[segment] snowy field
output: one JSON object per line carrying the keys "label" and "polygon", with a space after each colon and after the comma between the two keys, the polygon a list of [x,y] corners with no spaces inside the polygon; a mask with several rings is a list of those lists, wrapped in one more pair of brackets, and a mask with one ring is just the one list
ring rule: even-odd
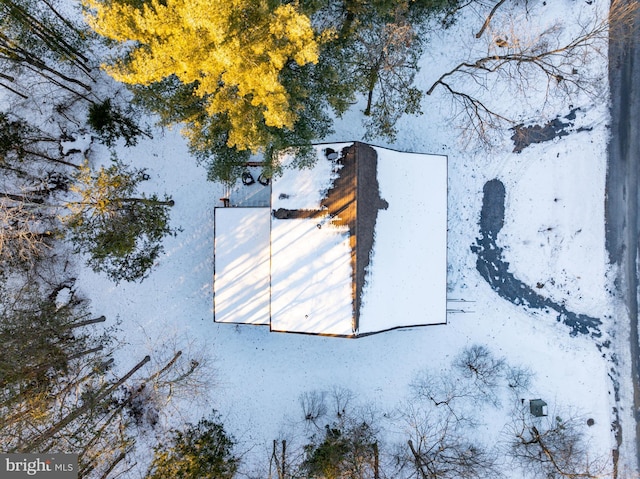
{"label": "snowy field", "polygon": [[[114,284],[86,269],[78,269],[78,285],[90,296],[95,314],[104,314],[112,324],[120,320],[122,348],[116,362],[123,371],[148,353],[160,364],[168,360],[175,349],[205,362],[212,380],[195,398],[177,397],[165,408],[164,425],[178,426],[185,421],[195,422],[214,408],[221,413],[226,429],[238,439],[245,464],[267,463],[272,443],[303,417],[298,398],[306,392],[341,387],[351,390],[360,403],[372,403],[381,411],[390,413],[409,396],[411,382],[421,370],[444,371],[463,347],[481,343],[512,364],[526,365],[536,373],[526,398],[543,397],[553,411],[572,409],[595,421],[587,431],[595,455],[609,454],[615,443],[611,427],[613,407],[620,406],[624,437],[619,477],[632,477],[632,429],[624,324],[614,321],[625,312],[611,293],[613,273],[608,266],[604,242],[604,194],[608,115],[606,93],[598,98],[579,96],[571,106],[583,108],[575,126],[590,129],[528,147],[516,155],[508,135],[492,134],[493,145],[489,148],[461,138],[459,110],[442,88],[423,100],[423,115],[401,119],[396,142],[373,139],[371,143],[404,151],[448,155],[448,324],[399,330],[354,340],[275,333],[262,326],[213,324],[213,254],[214,208],[223,194],[223,187],[206,181],[206,171],[195,163],[177,130],[154,130],[154,140],[142,140],[135,149],[122,149],[119,156],[149,170],[148,190],[172,195],[176,203],[171,212],[173,225],[183,230],[165,241],[165,253],[148,279],[139,284]],[[568,328],[551,313],[519,307],[499,297],[476,271],[476,255],[470,250],[478,235],[484,183],[497,177],[506,186],[505,223],[498,240],[514,276],[570,310],[602,319],[602,337],[570,336]],[[487,52],[487,38],[500,33],[489,31],[478,41],[474,35],[484,20],[487,10],[469,11],[451,29],[435,35],[425,49],[418,81],[425,90],[450,67]],[[607,1],[558,0],[551,2],[529,2],[534,25],[559,20],[571,27],[577,19],[607,10]],[[543,122],[536,111],[544,93],[533,87],[523,100],[498,83],[489,93],[513,118]],[[324,141],[343,142],[363,139],[361,103],[335,123],[335,133]],[[490,441],[501,441],[506,418],[494,418],[479,428]],[[610,357],[617,354],[621,403],[614,402]],[[551,116],[569,114],[570,105],[548,98],[546,107]],[[93,145],[91,158],[109,157],[101,146]],[[594,70],[606,70],[606,58],[601,57]],[[376,300],[392,304],[394,298],[381,297]],[[610,338],[611,348],[597,347]]]}

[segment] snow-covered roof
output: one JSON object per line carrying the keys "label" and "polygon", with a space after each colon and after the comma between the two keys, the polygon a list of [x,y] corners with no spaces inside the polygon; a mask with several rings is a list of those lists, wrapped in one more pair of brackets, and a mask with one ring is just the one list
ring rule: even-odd
{"label": "snow-covered roof", "polygon": [[447,160],[442,156],[399,152],[358,143],[316,145],[318,160],[312,168],[301,170],[287,167],[296,159],[289,155],[282,157],[283,174],[272,181],[271,209],[216,208],[216,290],[215,321],[270,325],[272,331],[342,336],[359,336],[401,327],[446,323],[446,274]]}
{"label": "snow-covered roof", "polygon": [[363,334],[392,328],[415,325],[446,323],[447,217],[447,157],[421,154],[404,153],[375,147],[378,157],[377,174],[380,185],[380,195],[389,205],[387,210],[379,210],[375,228],[375,240],[363,292],[359,333]]}
{"label": "snow-covered roof", "polygon": [[353,334],[352,284],[350,258],[351,254],[348,228],[316,227],[319,223],[317,219],[303,219],[283,220],[273,219],[271,242],[272,253],[271,314],[271,329],[277,331],[349,336]]}
{"label": "snow-covered roof", "polygon": [[269,306],[269,281],[270,269],[269,265],[270,217],[268,208],[255,208],[240,207],[236,208],[215,208],[214,275],[214,318],[216,322],[268,325],[270,321]]}

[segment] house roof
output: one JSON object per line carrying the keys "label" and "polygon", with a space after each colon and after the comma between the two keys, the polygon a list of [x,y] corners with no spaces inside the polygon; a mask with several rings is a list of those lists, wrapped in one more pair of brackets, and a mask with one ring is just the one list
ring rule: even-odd
{"label": "house roof", "polygon": [[[287,155],[282,160],[284,173],[272,182],[271,208],[262,208],[249,214],[241,212],[242,208],[226,208],[227,213],[219,214],[220,208],[216,209],[215,320],[221,322],[245,322],[253,324],[270,324],[272,330],[279,331],[344,336],[363,335],[399,327],[446,322],[446,210],[447,176],[446,157],[393,151],[356,142],[315,146],[319,159],[312,168],[300,170],[286,167],[296,159]],[[239,226],[232,226],[234,214],[239,222],[261,224],[254,240],[247,241]],[[221,257],[249,258],[246,268],[233,267],[235,262]],[[250,299],[233,291],[239,286],[254,292]],[[268,309],[268,321],[251,314],[245,319],[247,311],[264,313]],[[251,271],[244,282],[239,274],[247,269]],[[265,267],[265,254],[269,255],[269,268]],[[225,244],[237,244],[227,252]]]}
{"label": "house roof", "polygon": [[215,322],[268,325],[270,321],[270,297],[269,293],[270,257],[269,253],[270,233],[270,219],[267,208],[239,207],[237,208],[215,208],[214,213],[215,238],[214,243],[214,316]]}
{"label": "house roof", "polygon": [[447,157],[409,153],[402,153],[375,147],[378,158],[377,173],[381,195],[388,203],[388,208],[379,211],[376,221],[374,245],[362,295],[361,317],[359,335],[398,327],[446,323],[447,249]]}

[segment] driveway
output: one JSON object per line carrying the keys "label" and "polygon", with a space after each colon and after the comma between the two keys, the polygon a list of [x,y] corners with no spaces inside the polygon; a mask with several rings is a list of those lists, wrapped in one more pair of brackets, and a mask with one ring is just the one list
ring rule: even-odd
{"label": "driveway", "polygon": [[514,274],[509,271],[509,263],[503,259],[503,250],[497,243],[498,236],[504,224],[505,202],[505,188],[503,183],[496,178],[485,183],[483,190],[483,201],[480,220],[480,236],[471,247],[472,251],[477,254],[476,268],[496,293],[512,303],[531,309],[538,309],[556,313],[556,320],[568,326],[571,336],[580,334],[589,335],[594,338],[601,337],[600,327],[601,323],[600,319],[583,314],[574,313],[561,304],[539,294],[530,286],[518,279]]}

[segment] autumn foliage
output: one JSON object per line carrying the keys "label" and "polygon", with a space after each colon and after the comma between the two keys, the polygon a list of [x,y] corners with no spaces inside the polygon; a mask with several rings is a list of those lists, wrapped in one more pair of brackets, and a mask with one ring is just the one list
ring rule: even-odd
{"label": "autumn foliage", "polygon": [[288,62],[304,65],[318,61],[318,42],[308,17],[298,11],[295,4],[284,4],[271,9],[267,1],[243,0],[226,0],[214,2],[206,0],[153,0],[135,6],[130,2],[84,0],[85,5],[90,8],[89,22],[95,31],[104,36],[127,45],[126,51],[106,69],[116,79],[128,84],[149,85],[175,75],[183,84],[197,84],[193,93],[204,100],[206,112],[212,117],[223,117],[230,125],[227,145],[242,150],[260,151],[268,141],[264,127],[291,128],[298,116],[290,104],[288,92],[281,82],[280,73]]}

